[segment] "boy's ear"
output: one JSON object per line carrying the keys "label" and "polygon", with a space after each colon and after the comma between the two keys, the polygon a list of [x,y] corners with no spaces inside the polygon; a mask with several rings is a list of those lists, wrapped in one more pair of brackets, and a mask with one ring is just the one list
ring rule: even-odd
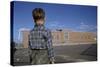
{"label": "boy's ear", "polygon": [[44,18],[44,23],[46,19],[47,18]]}
{"label": "boy's ear", "polygon": [[44,22],[45,20],[47,18],[44,18]]}

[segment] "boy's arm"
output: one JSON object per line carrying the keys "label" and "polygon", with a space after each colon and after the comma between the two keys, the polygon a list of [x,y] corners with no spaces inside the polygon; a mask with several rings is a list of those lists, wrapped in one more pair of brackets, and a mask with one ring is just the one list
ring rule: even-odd
{"label": "boy's arm", "polygon": [[28,35],[28,47],[30,50],[31,45],[30,44],[31,39],[30,41],[30,35]]}
{"label": "boy's arm", "polygon": [[30,36],[32,35],[28,35],[28,44],[29,52],[31,55],[31,37]]}
{"label": "boy's arm", "polygon": [[54,63],[54,52],[52,44],[52,37],[51,32],[52,31],[48,30],[47,35],[47,43],[48,53],[50,61],[50,63]]}

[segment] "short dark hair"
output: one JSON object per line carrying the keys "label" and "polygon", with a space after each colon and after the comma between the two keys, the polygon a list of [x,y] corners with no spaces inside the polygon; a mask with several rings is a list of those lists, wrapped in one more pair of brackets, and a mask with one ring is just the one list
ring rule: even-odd
{"label": "short dark hair", "polygon": [[33,8],[32,15],[35,22],[38,20],[43,19],[43,21],[45,17],[45,13],[43,9],[41,8],[35,8],[34,10]]}

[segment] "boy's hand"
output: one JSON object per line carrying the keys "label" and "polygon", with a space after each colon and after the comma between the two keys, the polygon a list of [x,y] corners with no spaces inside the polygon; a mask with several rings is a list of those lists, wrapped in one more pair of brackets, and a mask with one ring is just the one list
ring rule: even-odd
{"label": "boy's hand", "polygon": [[50,64],[54,64],[54,61],[50,61]]}
{"label": "boy's hand", "polygon": [[50,59],[50,64],[54,64],[54,57],[53,57],[51,58]]}

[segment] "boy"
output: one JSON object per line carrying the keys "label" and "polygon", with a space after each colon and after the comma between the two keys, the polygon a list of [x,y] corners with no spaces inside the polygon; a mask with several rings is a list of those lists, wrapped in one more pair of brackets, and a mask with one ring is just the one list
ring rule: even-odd
{"label": "boy", "polygon": [[53,64],[54,62],[54,56],[52,44],[52,38],[51,31],[45,28],[44,24],[45,20],[45,13],[43,9],[41,8],[36,8],[32,11],[32,15],[35,23],[34,28],[30,31],[29,38],[29,47],[32,51],[31,56],[31,60],[32,60],[31,64]]}

